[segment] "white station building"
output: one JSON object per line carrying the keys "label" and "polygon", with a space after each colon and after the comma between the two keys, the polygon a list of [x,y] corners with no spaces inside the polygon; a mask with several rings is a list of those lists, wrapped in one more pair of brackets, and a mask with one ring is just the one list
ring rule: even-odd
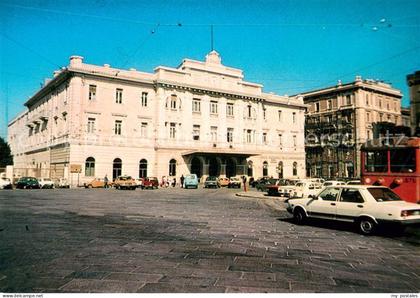
{"label": "white station building", "polygon": [[[164,176],[178,179],[182,175],[194,173],[201,177],[211,175],[232,177],[244,175],[256,177],[267,176],[290,178],[305,176],[304,123],[305,105],[300,97],[280,96],[262,91],[262,85],[245,81],[242,70],[224,66],[218,53],[212,50],[206,57],[205,62],[186,59],[176,68],[159,66],[151,73],[113,68],[107,64],[101,66],[86,64],[81,56],[72,56],[68,67],[55,72],[53,78],[25,103],[27,110],[10,122],[8,129],[8,140],[13,154],[15,171],[21,169],[21,175],[32,173],[38,177],[65,178],[75,184],[89,181],[96,177],[103,178],[106,174],[111,179],[121,175],[129,175],[135,177],[155,176],[160,179]],[[71,168],[81,168],[81,174],[72,173]]]}

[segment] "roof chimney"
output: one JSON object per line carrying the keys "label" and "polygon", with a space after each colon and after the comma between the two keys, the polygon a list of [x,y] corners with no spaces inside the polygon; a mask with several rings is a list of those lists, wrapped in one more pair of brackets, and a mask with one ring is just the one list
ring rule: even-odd
{"label": "roof chimney", "polygon": [[78,66],[82,64],[83,63],[83,59],[85,59],[81,56],[74,55],[70,57],[70,66]]}

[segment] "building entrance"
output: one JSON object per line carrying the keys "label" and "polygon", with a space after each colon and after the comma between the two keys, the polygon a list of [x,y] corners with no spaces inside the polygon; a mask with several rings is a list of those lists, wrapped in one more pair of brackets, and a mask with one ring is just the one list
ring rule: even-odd
{"label": "building entrance", "polygon": [[218,161],[215,157],[211,157],[208,159],[209,169],[209,176],[219,176],[220,174],[220,166]]}
{"label": "building entrance", "polygon": [[236,176],[237,172],[236,174],[237,165],[236,161],[232,158],[228,158],[226,161],[226,177],[228,177],[228,178]]}
{"label": "building entrance", "polygon": [[200,159],[196,157],[193,157],[191,161],[191,174],[196,174],[198,178],[201,178],[203,174],[203,165]]}

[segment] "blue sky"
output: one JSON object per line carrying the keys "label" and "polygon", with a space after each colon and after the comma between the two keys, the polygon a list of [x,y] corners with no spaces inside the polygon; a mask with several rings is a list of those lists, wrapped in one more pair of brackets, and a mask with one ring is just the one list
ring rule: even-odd
{"label": "blue sky", "polygon": [[357,0],[323,1],[316,0],[288,1],[228,1],[113,1],[107,0],[87,1],[54,1],[46,0],[16,1],[0,0],[0,136],[6,136],[6,113],[10,119],[23,110],[23,103],[40,88],[40,83],[56,69],[68,65],[68,57],[75,54],[85,56],[85,63],[100,64],[108,63],[115,67],[128,68],[133,67],[142,71],[152,72],[154,67],[161,65],[176,67],[184,57],[202,60],[210,50],[210,25],[214,24],[214,47],[221,55],[223,64],[243,70],[247,80],[264,84],[264,91],[290,95],[335,84],[338,79],[348,83],[357,75],[367,78],[384,80],[404,92],[403,105],[409,105],[408,90],[405,79],[406,75],[420,69],[420,0],[389,1],[385,0]]}

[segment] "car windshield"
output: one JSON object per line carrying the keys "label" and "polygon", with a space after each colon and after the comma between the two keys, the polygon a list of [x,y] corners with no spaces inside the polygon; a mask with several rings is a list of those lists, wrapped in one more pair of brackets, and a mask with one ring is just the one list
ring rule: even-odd
{"label": "car windshield", "polygon": [[207,178],[207,181],[215,181],[218,179],[215,177],[211,176]]}
{"label": "car windshield", "polygon": [[377,202],[397,201],[402,201],[402,200],[399,196],[389,189],[387,188],[368,188],[368,190],[373,197],[374,197]]}
{"label": "car windshield", "polygon": [[330,186],[334,184],[331,182],[326,182],[325,181],[324,186]]}
{"label": "car windshield", "polygon": [[188,175],[187,174],[186,179],[195,179],[195,176],[193,175]]}

